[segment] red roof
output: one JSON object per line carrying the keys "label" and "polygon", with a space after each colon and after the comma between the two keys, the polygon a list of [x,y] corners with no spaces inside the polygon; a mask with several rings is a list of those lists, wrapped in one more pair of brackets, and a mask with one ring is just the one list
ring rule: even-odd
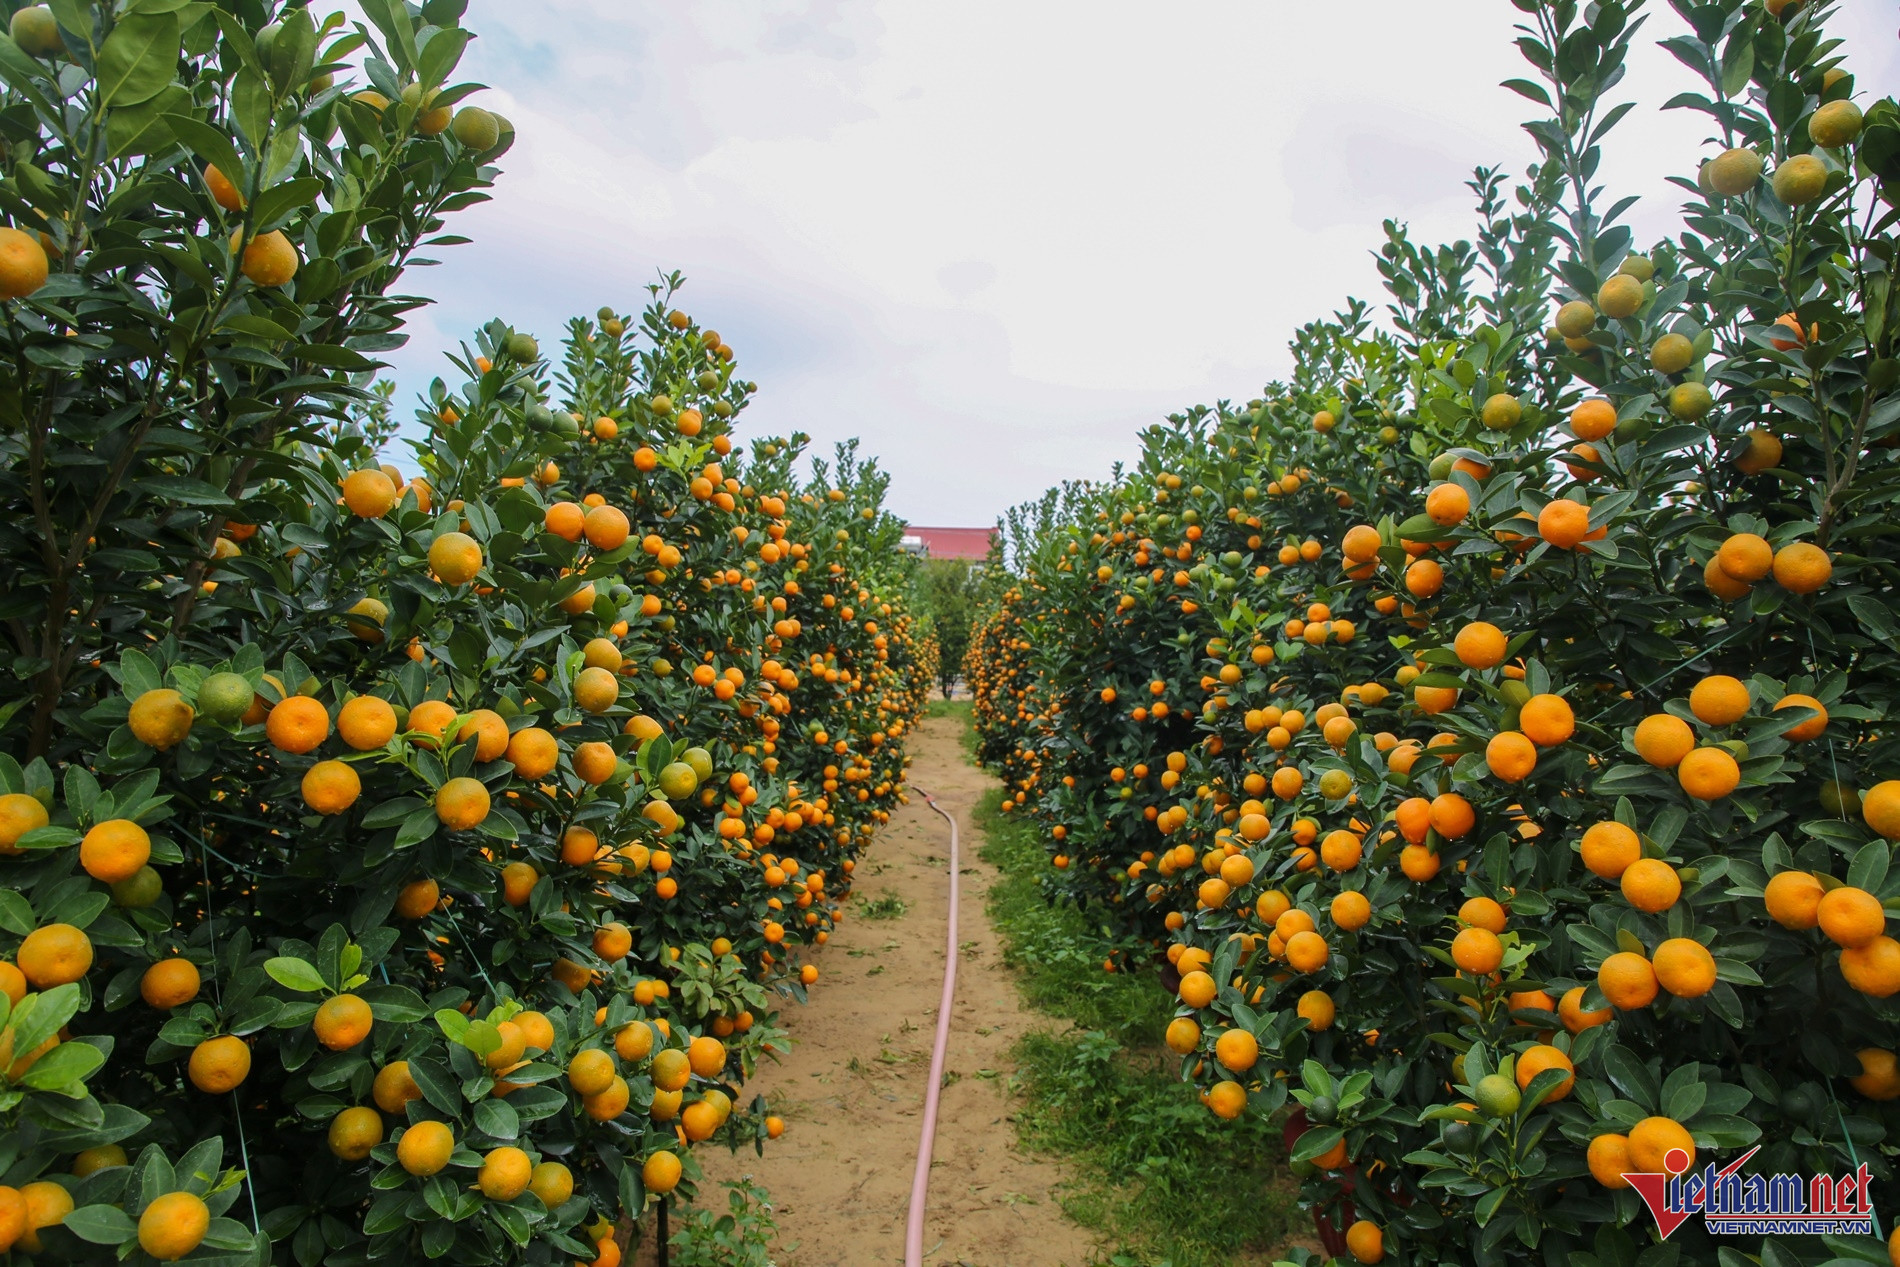
{"label": "red roof", "polygon": [[906,545],[910,544],[909,539],[916,538],[921,544],[923,553],[932,558],[981,560],[988,557],[991,543],[996,531],[995,527],[985,528],[936,527],[907,525],[905,529]]}

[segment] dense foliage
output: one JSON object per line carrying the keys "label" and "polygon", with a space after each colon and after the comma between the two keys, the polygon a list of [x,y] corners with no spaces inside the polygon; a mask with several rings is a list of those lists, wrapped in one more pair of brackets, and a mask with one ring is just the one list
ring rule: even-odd
{"label": "dense foliage", "polygon": [[[1900,898],[1900,753],[1892,728],[1900,621],[1900,375],[1890,294],[1900,193],[1900,113],[1889,99],[1860,105],[1824,2],[1603,3],[1515,0],[1530,77],[1507,85],[1546,112],[1527,124],[1541,158],[1520,184],[1480,168],[1476,239],[1428,249],[1387,224],[1384,312],[1357,301],[1296,335],[1291,376],[1246,404],[1193,409],[1145,432],[1140,462],[1106,482],[1057,489],[1003,523],[1009,582],[980,620],[969,661],[983,752],[1046,835],[1049,896],[1118,917],[1129,952],[1110,968],[1159,975],[1180,1005],[1168,1040],[1221,1116],[1291,1111],[1292,1156],[1330,1252],[1406,1263],[1885,1261],[1879,1241],[1796,1237],[1713,1242],[1696,1220],[1664,1244],[1624,1173],[1677,1170],[1761,1144],[1750,1172],[1874,1173],[1876,1211],[1893,1189],[1900,946],[1884,929]],[[1682,232],[1641,252],[1595,175],[1632,42],[1666,23],[1664,46],[1701,81],[1668,102],[1710,118],[1706,162],[1684,161]]]}
{"label": "dense foliage", "polygon": [[827,939],[861,848],[902,796],[903,742],[936,670],[901,601],[911,586],[881,473],[848,448],[794,476],[803,438],[735,446],[730,428],[752,393],[726,343],[674,305],[678,278],[662,279],[640,312],[573,321],[554,367],[529,335],[491,323],[430,389],[405,471],[378,461],[390,397],[367,382],[416,300],[388,292],[454,212],[483,199],[513,131],[448,80],[467,41],[460,0],[370,0],[364,27],[264,4],[62,0],[17,11],[1,39],[0,304],[0,612],[16,653],[0,699],[0,1249],[70,1261],[614,1263],[651,1198],[693,1189],[692,1143],[759,1143],[783,1128],[741,1086],[776,1041],[775,1007],[817,981],[800,950]]}

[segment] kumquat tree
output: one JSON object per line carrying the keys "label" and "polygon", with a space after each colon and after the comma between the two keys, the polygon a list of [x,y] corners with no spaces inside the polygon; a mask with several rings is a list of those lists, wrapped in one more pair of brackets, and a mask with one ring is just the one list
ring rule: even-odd
{"label": "kumquat tree", "polygon": [[400,273],[493,184],[514,129],[451,77],[469,39],[462,0],[368,0],[364,25],[266,3],[59,0],[13,9],[0,49],[0,214],[0,610],[15,658],[0,685],[0,1260],[56,1262],[614,1264],[653,1203],[694,1191],[696,1143],[761,1145],[784,1126],[743,1084],[783,1035],[775,1009],[818,981],[804,949],[828,940],[861,850],[903,795],[904,741],[937,668],[902,599],[911,586],[882,473],[850,448],[794,471],[805,437],[736,446],[731,427],[753,393],[727,343],[676,306],[677,276],[662,278],[640,310],[572,322],[555,365],[532,337],[496,321],[473,335],[410,427],[408,471],[378,458],[389,394],[368,381],[418,299],[390,292]]}
{"label": "kumquat tree", "polygon": [[[1900,737],[1900,376],[1892,286],[1900,208],[1900,108],[1856,89],[1822,0],[1514,1],[1538,161],[1521,183],[1480,168],[1475,239],[1428,250],[1390,222],[1378,264],[1390,296],[1382,312],[1358,301],[1296,334],[1291,375],[1246,404],[1195,408],[1143,433],[1140,461],[1101,483],[1068,486],[1006,518],[997,560],[1008,576],[979,622],[969,662],[984,756],[1007,780],[1006,810],[1040,825],[1050,857],[1046,894],[1113,921],[1126,940],[1110,971],[1154,973],[1179,1002],[1166,1039],[1215,1115],[1286,1114],[1290,1153],[1328,1254],[1362,1263],[1564,1263],[1576,1267],[1888,1262],[1876,1237],[1714,1237],[1697,1221],[1664,1240],[1625,1174],[1688,1171],[1759,1146],[1752,1172],[1874,1175],[1876,1216],[1891,1222],[1900,1124],[1900,948],[1886,922],[1900,906]],[[1659,39],[1690,79],[1667,105],[1707,116],[1706,149],[1680,157],[1681,230],[1644,246],[1596,173],[1631,105],[1623,72],[1636,40]]]}

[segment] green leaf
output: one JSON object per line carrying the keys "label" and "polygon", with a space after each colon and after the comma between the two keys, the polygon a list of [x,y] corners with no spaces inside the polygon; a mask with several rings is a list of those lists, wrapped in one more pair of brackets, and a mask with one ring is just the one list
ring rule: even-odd
{"label": "green leaf", "polygon": [[1891,846],[1884,840],[1875,840],[1863,846],[1855,855],[1849,868],[1846,881],[1848,885],[1866,890],[1871,893],[1878,893],[1887,878],[1891,856]]}
{"label": "green leaf", "polygon": [[275,957],[266,961],[263,968],[271,978],[287,988],[302,993],[321,992],[325,987],[325,983],[315,966],[299,958],[285,957]]}
{"label": "green leaf", "polygon": [[470,32],[457,28],[442,28],[435,31],[421,50],[418,61],[418,78],[426,90],[439,87],[444,83],[459,61],[471,36]]}
{"label": "green leaf", "polygon": [[164,121],[178,140],[192,150],[206,165],[214,165],[240,190],[246,188],[248,178],[247,169],[228,136],[216,128],[194,117],[179,113],[168,113]]}
{"label": "green leaf", "polygon": [[135,106],[115,109],[109,113],[107,131],[108,151],[114,158],[161,152],[176,144],[176,137],[167,121],[167,115],[191,108],[190,92],[177,85],[168,85],[152,98]]}
{"label": "green leaf", "polygon": [[37,1090],[60,1091],[76,1096],[85,1094],[84,1080],[105,1064],[106,1054],[90,1043],[73,1041],[62,1043],[36,1061],[17,1082]]}
{"label": "green leaf", "polygon": [[136,1220],[122,1209],[111,1205],[89,1205],[72,1210],[62,1221],[62,1226],[81,1239],[91,1243],[106,1245],[117,1245],[136,1239],[138,1230]]}
{"label": "green leaf", "polygon": [[15,1006],[8,1026],[13,1036],[12,1049],[17,1053],[33,1051],[52,1037],[77,1014],[82,1000],[78,984],[67,984],[39,994],[26,996]]}
{"label": "green leaf", "polygon": [[96,76],[102,102],[109,106],[128,106],[148,101],[174,82],[180,52],[181,35],[175,14],[132,13],[118,21],[97,54]]}
{"label": "green leaf", "polygon": [[224,491],[202,480],[184,476],[150,475],[133,482],[136,488],[160,500],[178,502],[188,505],[226,508],[236,505]]}
{"label": "green leaf", "polygon": [[260,193],[253,207],[253,222],[262,230],[274,226],[287,212],[313,203],[322,189],[322,181],[314,177],[302,177],[276,185]]}
{"label": "green leaf", "polygon": [[306,344],[291,348],[290,355],[313,364],[355,372],[366,372],[374,370],[383,364],[350,349],[333,345],[314,345]]}

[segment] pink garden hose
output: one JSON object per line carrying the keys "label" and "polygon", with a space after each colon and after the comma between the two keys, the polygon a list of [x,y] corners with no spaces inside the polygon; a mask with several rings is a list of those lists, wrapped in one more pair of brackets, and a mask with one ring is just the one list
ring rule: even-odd
{"label": "pink garden hose", "polygon": [[938,806],[928,792],[915,788],[934,812],[943,817],[950,827],[947,951],[943,988],[929,1073],[917,1159],[908,1212],[905,1248],[905,1267],[922,1267],[925,1211],[939,1104],[955,989],[959,942],[958,921],[959,893],[959,840],[956,820]]}

